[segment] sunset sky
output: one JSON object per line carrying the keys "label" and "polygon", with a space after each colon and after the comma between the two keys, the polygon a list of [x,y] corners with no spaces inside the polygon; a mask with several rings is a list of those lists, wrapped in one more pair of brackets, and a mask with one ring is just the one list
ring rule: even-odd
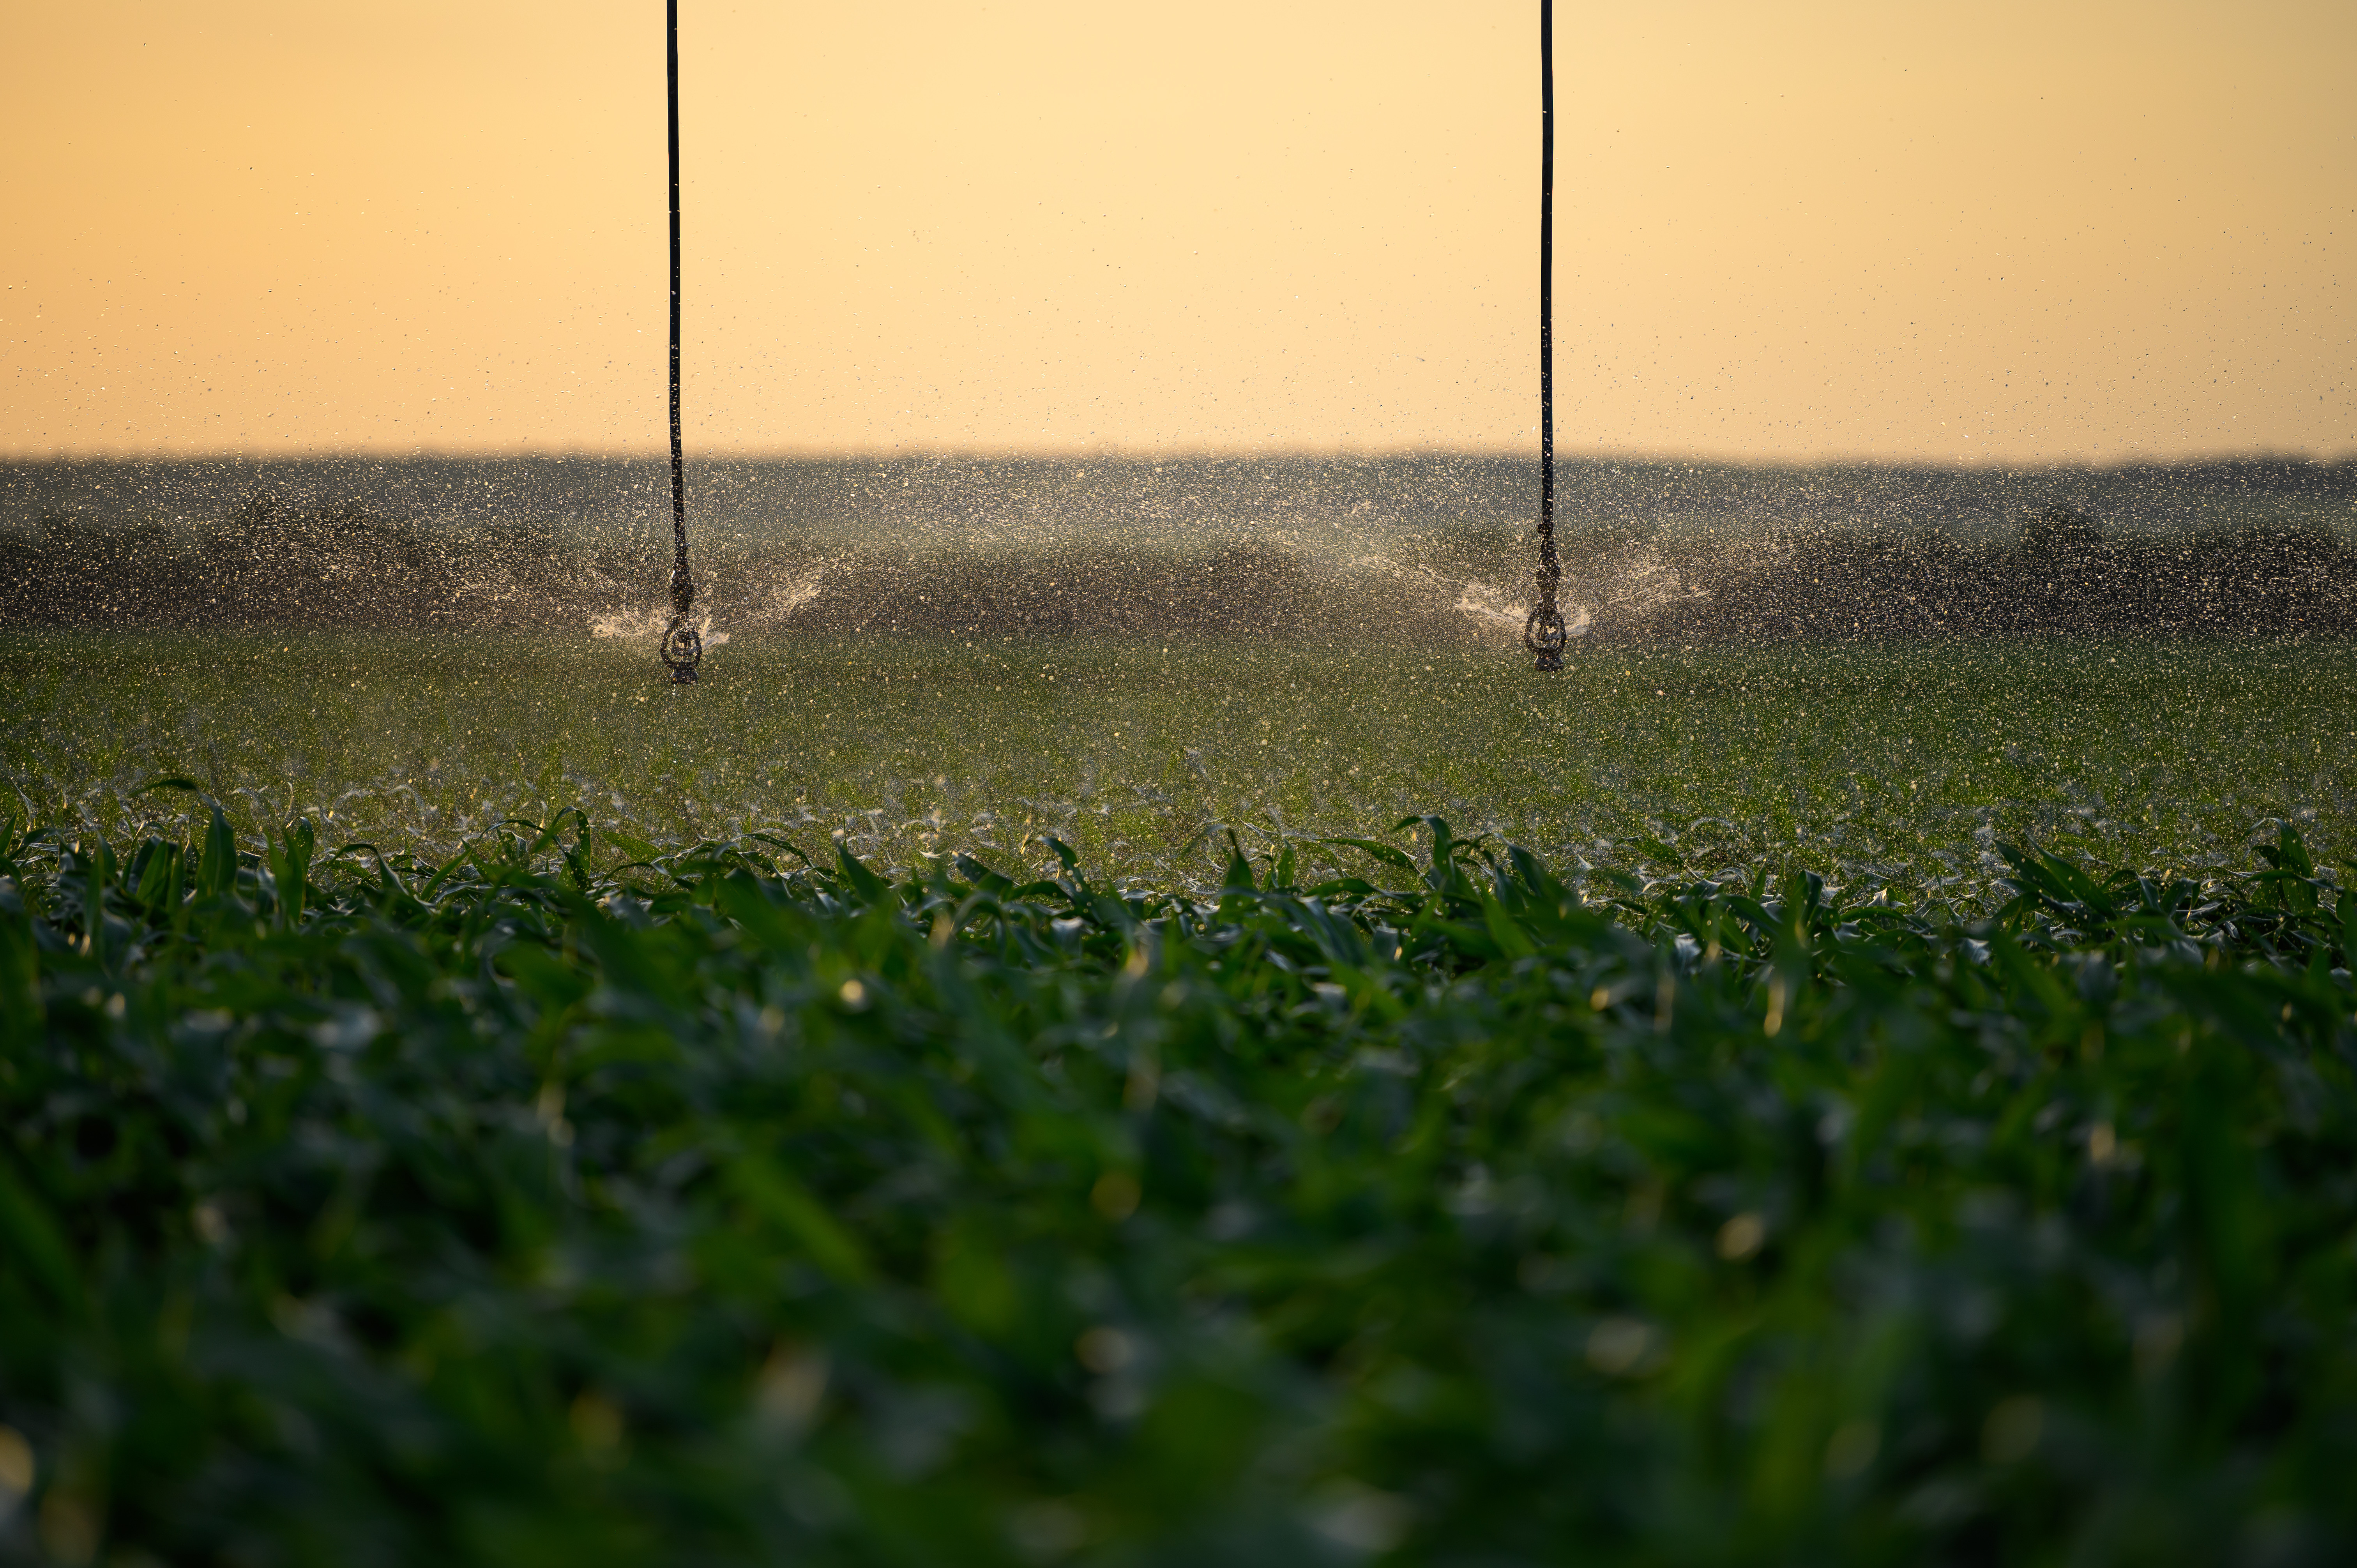
{"label": "sunset sky", "polygon": [[[1536,449],[1537,3],[787,5],[683,0],[691,452]],[[2357,4],[1561,4],[1557,13],[1557,433],[1561,451],[2003,462],[2357,449]],[[285,0],[92,0],[0,16],[11,87],[0,99],[0,455],[660,450],[663,442],[663,46],[661,0],[329,5]]]}

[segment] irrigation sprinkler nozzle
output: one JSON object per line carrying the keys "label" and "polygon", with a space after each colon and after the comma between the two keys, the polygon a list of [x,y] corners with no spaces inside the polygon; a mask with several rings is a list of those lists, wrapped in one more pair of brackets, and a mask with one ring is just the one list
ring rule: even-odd
{"label": "irrigation sprinkler nozzle", "polygon": [[694,588],[684,564],[676,566],[671,581],[672,615],[664,631],[660,650],[662,660],[670,669],[673,684],[694,684],[702,653],[700,633],[688,618],[694,600]]}
{"label": "irrigation sprinkler nozzle", "polygon": [[1559,671],[1564,668],[1563,652],[1568,639],[1568,632],[1564,618],[1549,595],[1544,602],[1533,608],[1526,620],[1523,637],[1524,645],[1534,656],[1534,670],[1541,671]]}
{"label": "irrigation sprinkler nozzle", "polygon": [[700,635],[683,612],[673,616],[665,630],[661,647],[661,660],[670,669],[672,683],[693,684],[697,680],[696,670],[702,653]]}
{"label": "irrigation sprinkler nozzle", "polygon": [[1534,669],[1539,671],[1559,671],[1564,668],[1563,656],[1570,634],[1559,607],[1560,559],[1554,541],[1551,496],[1547,499],[1539,530],[1541,565],[1534,576],[1534,593],[1533,606],[1526,618],[1523,639],[1525,648],[1534,655]]}

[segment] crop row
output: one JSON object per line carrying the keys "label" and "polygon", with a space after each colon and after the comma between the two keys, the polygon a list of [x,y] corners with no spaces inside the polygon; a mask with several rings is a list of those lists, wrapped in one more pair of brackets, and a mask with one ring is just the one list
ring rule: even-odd
{"label": "crop row", "polygon": [[1364,872],[1305,886],[1297,853],[1232,856],[1223,886],[1197,895],[1095,882],[1060,842],[1048,875],[1017,877],[956,854],[899,877],[760,836],[663,855],[575,811],[489,833],[445,865],[319,843],[307,822],[242,846],[218,810],[197,838],[8,831],[0,845],[0,1556],[185,1562],[1352,1562],[2330,1561],[2356,1542],[2357,1120],[2349,904],[2286,827],[2248,875],[2204,882],[2096,874],[2024,847],[2007,851],[2014,897],[1993,920],[1964,928],[1809,876],[1567,886],[1534,856],[1415,818],[1392,838],[1329,841]]}

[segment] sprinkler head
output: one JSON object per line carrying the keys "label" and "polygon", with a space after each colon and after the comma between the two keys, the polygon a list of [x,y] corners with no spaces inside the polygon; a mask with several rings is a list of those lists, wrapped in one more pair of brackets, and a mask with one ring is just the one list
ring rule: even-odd
{"label": "sprinkler head", "polygon": [[689,684],[694,682],[702,651],[700,633],[689,621],[685,610],[674,613],[663,635],[659,653],[662,662],[671,670],[672,683]]}
{"label": "sprinkler head", "polygon": [[1568,628],[1550,592],[1544,600],[1531,611],[1526,620],[1523,635],[1524,647],[1534,655],[1534,670],[1541,671],[1560,671],[1564,667],[1562,653],[1568,640]]}

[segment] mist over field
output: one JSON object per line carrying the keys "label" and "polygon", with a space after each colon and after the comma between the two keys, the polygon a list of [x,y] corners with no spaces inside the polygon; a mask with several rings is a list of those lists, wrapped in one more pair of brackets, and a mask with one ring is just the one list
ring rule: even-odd
{"label": "mist over field", "polygon": [[[784,458],[691,464],[690,526],[705,609],[726,631],[1325,636],[1476,645],[1513,641],[1526,598],[1538,465],[1505,456],[1424,454],[1385,456]],[[1600,639],[1731,640],[2093,633],[2222,636],[2357,631],[2357,459],[1996,469],[1867,465],[1761,466],[1637,459],[1563,463],[1556,481],[1569,608]],[[635,629],[654,608],[670,555],[665,468],[654,460],[578,457],[19,462],[0,466],[0,621],[20,625],[278,624]]]}

